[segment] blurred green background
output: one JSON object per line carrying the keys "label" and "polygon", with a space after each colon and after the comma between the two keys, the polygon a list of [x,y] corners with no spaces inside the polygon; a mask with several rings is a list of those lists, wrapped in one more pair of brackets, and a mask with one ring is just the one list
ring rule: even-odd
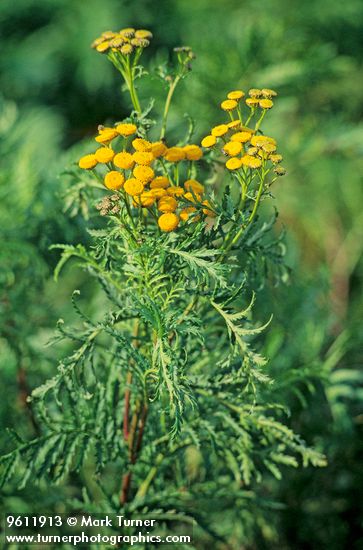
{"label": "blurred green background", "polygon": [[[265,480],[265,495],[283,505],[269,512],[269,523],[252,525],[255,533],[245,548],[305,548],[354,549],[363,548],[361,487],[363,480],[359,459],[362,455],[363,396],[361,363],[363,343],[362,314],[363,184],[363,79],[363,3],[359,0],[272,0],[157,0],[86,0],[2,0],[0,10],[0,229],[1,233],[0,308],[1,427],[14,426],[27,438],[32,432],[32,418],[25,401],[28,390],[53,372],[60,349],[44,348],[59,317],[72,318],[69,297],[74,287],[84,289],[91,297],[93,290],[77,271],[68,268],[58,285],[51,278],[58,254],[49,250],[50,243],[87,241],[82,217],[65,215],[59,175],[64,165],[76,160],[83,145],[76,144],[92,135],[98,124],[127,117],[131,106],[126,95],[121,95],[119,77],[104,57],[91,50],[88,44],[104,30],[133,26],[150,29],[155,37],[145,55],[152,68],[168,58],[171,47],[189,44],[197,55],[191,76],[179,87],[170,120],[170,134],[177,136],[187,128],[186,112],[196,119],[195,141],[224,118],[217,105],[230,89],[260,87],[277,88],[279,96],[265,128],[278,139],[288,173],[275,187],[280,226],[287,226],[288,264],[293,268],[290,285],[264,288],[255,317],[274,310],[274,320],[264,345],[281,397],[292,409],[291,425],[328,455],[328,468],[287,471],[282,481]],[[34,511],[35,495],[15,489],[6,493],[7,508]],[[154,97],[158,109],[166,94],[156,77],[143,87],[142,98]],[[36,497],[43,507],[58,497],[48,489]],[[1,444],[8,445],[2,428]]]}

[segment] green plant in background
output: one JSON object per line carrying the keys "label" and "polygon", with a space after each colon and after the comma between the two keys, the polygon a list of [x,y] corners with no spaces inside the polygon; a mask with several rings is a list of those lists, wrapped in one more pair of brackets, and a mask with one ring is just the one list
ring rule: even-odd
{"label": "green plant in background", "polygon": [[[247,99],[242,90],[233,90],[220,105],[226,116],[226,121],[213,127],[202,141],[202,148],[191,142],[192,125],[189,134],[172,146],[165,137],[172,96],[178,83],[186,76],[193,54],[189,48],[176,48],[177,66],[173,72],[159,71],[169,87],[161,120],[151,120],[151,105],[143,112],[135,83],[145,70],[138,64],[152,33],[128,28],[116,33],[106,32],[92,44],[98,52],[105,53],[124,78],[134,109],[127,119],[108,126],[101,126],[95,139],[100,147],[79,159],[79,168],[69,171],[82,186],[82,200],[86,197],[97,226],[89,222],[90,246],[55,245],[63,251],[55,276],[70,258],[76,258],[89,277],[95,278],[105,295],[97,315],[92,319],[80,305],[79,291],[74,291],[72,304],[84,327],[69,328],[61,320],[56,340],[71,339],[76,348],[60,362],[58,373],[32,392],[32,407],[40,433],[30,441],[13,432],[19,445],[1,458],[3,485],[14,477],[23,488],[30,479],[60,483],[69,477],[75,492],[71,507],[96,511],[122,511],[130,517],[148,513],[167,521],[194,519],[213,539],[240,545],[250,537],[254,514],[263,517],[258,485],[269,473],[280,479],[282,466],[325,465],[324,456],[307,446],[284,421],[287,403],[277,398],[267,372],[266,360],[254,350],[253,338],[262,334],[271,321],[257,327],[251,322],[255,296],[248,296],[246,281],[252,278],[260,261],[265,267],[281,269],[281,242],[271,235],[274,218],[268,224],[261,215],[261,204],[271,199],[271,184],[284,173],[276,140],[262,133],[262,123],[277,93],[269,89],[250,89]],[[218,530],[216,516],[222,508],[230,518]],[[245,520],[233,526],[233,517]],[[96,218],[97,209],[105,223]]]}

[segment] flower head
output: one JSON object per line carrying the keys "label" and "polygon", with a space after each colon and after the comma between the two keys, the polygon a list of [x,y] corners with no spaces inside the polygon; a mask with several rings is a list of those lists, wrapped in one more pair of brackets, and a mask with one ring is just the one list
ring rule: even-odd
{"label": "flower head", "polygon": [[185,159],[186,154],[182,147],[171,147],[165,152],[164,157],[167,161],[172,162],[178,162]]}
{"label": "flower head", "polygon": [[98,149],[97,149],[95,153],[96,158],[99,163],[106,163],[111,162],[115,155],[115,153],[112,148],[106,147],[102,147]]}
{"label": "flower head", "polygon": [[151,152],[143,151],[145,152],[140,151],[136,151],[133,155],[133,159],[137,164],[142,165],[149,165],[155,160],[154,156]]}
{"label": "flower head", "polygon": [[131,178],[126,180],[124,184],[124,188],[125,192],[131,196],[133,196],[140,195],[144,190],[144,184],[139,180],[135,178]]}
{"label": "flower head", "polygon": [[273,101],[269,99],[261,99],[259,102],[259,106],[264,109],[271,109],[273,106]]}
{"label": "flower head", "polygon": [[179,221],[179,217],[174,213],[169,212],[171,213],[165,213],[160,216],[158,220],[158,224],[161,230],[167,232],[173,231],[174,230],[178,227]]}
{"label": "flower head", "polygon": [[157,176],[151,181],[150,186],[151,189],[160,188],[166,189],[165,188],[169,187],[170,183],[170,182],[168,178],[164,176]]}
{"label": "flower head", "polygon": [[117,125],[115,129],[117,133],[124,137],[127,137],[136,133],[137,129],[136,125],[131,123],[121,123]]}
{"label": "flower head", "polygon": [[105,175],[104,182],[106,187],[111,190],[116,190],[121,189],[123,185],[125,180],[124,175],[117,171],[110,171]]}
{"label": "flower head", "polygon": [[227,111],[231,111],[235,109],[238,105],[237,101],[236,101],[233,99],[227,99],[222,102],[220,106],[221,106],[222,110]]}
{"label": "flower head", "polygon": [[219,137],[223,136],[224,135],[228,132],[229,129],[227,124],[222,124],[212,128],[211,132],[212,136]]}
{"label": "flower head", "polygon": [[203,152],[201,149],[198,145],[190,144],[192,145],[187,145],[183,148],[187,159],[193,161],[201,160],[199,159],[203,156]]}
{"label": "flower head", "polygon": [[245,94],[243,91],[239,90],[234,90],[236,91],[232,91],[227,94],[227,98],[231,100],[235,100],[237,101],[241,99]]}
{"label": "flower head", "polygon": [[140,166],[136,166],[133,170],[133,175],[139,180],[144,183],[147,183],[151,181],[154,177],[155,176],[154,171],[151,167],[139,165]]}
{"label": "flower head", "polygon": [[226,168],[230,170],[237,170],[241,168],[242,164],[242,162],[240,158],[234,157],[229,159],[228,159],[226,163]]}
{"label": "flower head", "polygon": [[227,155],[233,157],[238,155],[242,150],[242,143],[241,143],[237,141],[231,141],[226,143],[223,147],[222,151]]}
{"label": "flower head", "polygon": [[91,169],[95,167],[98,163],[98,161],[95,155],[93,154],[82,156],[78,163],[80,168],[85,169]]}
{"label": "flower head", "polygon": [[144,139],[140,138],[136,138],[132,141],[132,145],[136,152],[137,151],[150,151],[152,150],[152,146],[150,142]]}
{"label": "flower head", "polygon": [[165,213],[168,212],[174,212],[177,208],[178,204],[175,198],[169,195],[168,195],[161,197],[158,202],[158,210]]}
{"label": "flower head", "polygon": [[97,142],[105,145],[109,144],[113,139],[119,135],[115,128],[109,128],[101,127],[100,131],[99,129],[99,134],[95,139]]}
{"label": "flower head", "polygon": [[202,139],[201,144],[203,147],[208,148],[213,147],[216,143],[217,141],[215,136],[213,135],[208,135]]}
{"label": "flower head", "polygon": [[119,168],[127,170],[133,168],[135,162],[132,155],[130,153],[126,152],[121,152],[117,154],[116,154],[114,158],[113,159],[113,164]]}

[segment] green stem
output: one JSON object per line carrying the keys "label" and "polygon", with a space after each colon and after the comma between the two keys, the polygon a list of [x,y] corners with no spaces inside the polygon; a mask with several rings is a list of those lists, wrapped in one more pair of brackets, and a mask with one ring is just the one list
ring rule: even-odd
{"label": "green stem", "polygon": [[169,88],[168,94],[166,99],[165,104],[162,121],[162,125],[161,129],[160,140],[161,140],[165,137],[167,120],[169,112],[171,101],[176,88],[181,78],[181,74],[178,74],[172,83]]}

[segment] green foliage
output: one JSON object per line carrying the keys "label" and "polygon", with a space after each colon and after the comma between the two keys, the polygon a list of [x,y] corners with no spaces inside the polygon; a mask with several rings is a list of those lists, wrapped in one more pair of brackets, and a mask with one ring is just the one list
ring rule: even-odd
{"label": "green foliage", "polygon": [[[152,94],[159,109],[167,94],[159,79],[174,74],[167,63],[167,49],[187,42],[198,54],[192,77],[182,82],[168,120],[169,134],[178,140],[191,130],[197,140],[205,131],[205,121],[217,119],[216,97],[222,97],[232,82],[238,87],[269,84],[280,91],[279,106],[266,127],[279,138],[290,177],[275,189],[280,212],[278,224],[288,225],[288,264],[294,267],[289,287],[270,288],[288,277],[284,244],[275,228],[268,228],[270,212],[244,234],[236,262],[245,265],[244,288],[230,303],[222,283],[231,276],[207,245],[195,255],[188,243],[166,243],[168,259],[189,273],[187,287],[172,289],[169,300],[175,306],[174,294],[192,293],[189,282],[198,276],[198,284],[219,288],[220,296],[206,296],[203,325],[218,324],[218,334],[203,333],[194,307],[183,321],[184,336],[177,335],[165,346],[167,373],[174,363],[167,363],[175,345],[183,345],[189,330],[194,332],[195,344],[208,351],[210,361],[195,349],[187,352],[199,371],[191,375],[183,363],[178,391],[184,422],[178,426],[173,452],[155,447],[148,462],[165,470],[165,477],[155,475],[140,505],[132,501],[129,508],[139,514],[144,502],[156,512],[154,499],[165,498],[159,514],[175,508],[181,516],[192,511],[205,527],[205,519],[236,548],[241,543],[259,548],[303,547],[358,548],[361,543],[361,419],[361,251],[361,116],[362,90],[360,85],[362,8],[358,1],[301,3],[224,1],[211,6],[206,0],[149,3],[114,0],[82,3],[21,0],[16,3],[4,0],[1,11],[1,87],[6,99],[1,106],[0,132],[2,164],[0,173],[1,265],[1,315],[0,368],[2,373],[1,426],[13,426],[22,441],[9,439],[4,429],[0,439],[6,455],[13,447],[33,441],[36,433],[23,397],[54,374],[58,356],[71,356],[86,343],[86,355],[96,361],[97,376],[104,388],[110,363],[105,351],[119,342],[126,362],[125,341],[102,328],[94,341],[86,342],[92,331],[110,324],[120,338],[120,328],[133,321],[135,312],[124,308],[124,296],[150,326],[158,326],[160,311],[130,298],[115,268],[134,270],[134,259],[113,267],[113,281],[108,276],[108,266],[94,259],[82,218],[89,215],[92,239],[114,233],[95,217],[93,207],[99,189],[90,190],[90,178],[71,168],[65,201],[60,202],[58,173],[64,168],[64,148],[93,132],[99,123],[126,117],[130,103],[119,96],[119,85],[106,62],[87,46],[102,29],[130,24],[150,27],[158,37],[145,56],[156,55],[156,65],[164,67],[154,80],[139,79],[144,105]],[[205,440],[198,441],[199,429],[191,428],[189,450],[177,449],[177,442],[196,412],[184,395],[210,393],[216,382],[220,386],[221,398],[229,403],[230,394],[243,389],[249,412],[264,403],[272,407],[260,413],[300,433],[328,455],[327,468],[282,469],[282,479],[275,483],[262,466],[261,457],[272,463],[257,444],[262,430],[252,428],[259,471],[264,472],[260,486],[232,488],[230,478],[241,479],[242,472],[223,448],[228,475],[222,467],[214,478],[215,455],[201,454]],[[80,402],[86,418],[76,421],[76,407],[63,382],[43,394],[52,423],[57,421],[59,432],[47,431],[49,455],[43,482],[34,489],[32,477],[20,492],[16,488],[25,472],[24,463],[3,491],[6,509],[41,513],[46,510],[82,509],[109,510],[111,506],[93,476],[97,459],[109,496],[114,490],[125,458],[121,454],[113,467],[104,448],[97,451],[94,432],[87,446],[81,435],[95,414],[86,407],[99,401],[81,392]],[[242,338],[253,354],[269,357],[268,364],[247,371],[239,362],[219,358],[237,344],[234,335],[230,344],[226,323],[210,303],[211,299],[230,316],[245,309],[254,290],[258,293],[253,312],[236,324],[247,331],[258,327],[274,313],[273,320],[261,336]],[[52,396],[59,390],[59,401],[66,403],[70,425],[81,429],[73,451],[72,471],[82,458],[81,448],[88,450],[84,468],[60,481],[54,490],[48,481],[65,467],[61,449],[72,444],[66,428],[58,426],[62,413]],[[51,281],[57,251],[48,252],[50,243],[83,243],[84,248],[66,249],[85,272],[66,266],[58,286]],[[164,490],[177,455],[180,459],[178,488],[188,484],[188,492]],[[150,372],[154,395],[167,410],[170,399],[167,379],[158,389]],[[91,394],[98,395],[89,364],[79,359],[74,371],[85,373]],[[68,298],[73,288],[81,288],[82,306],[73,314]],[[55,345],[44,349],[57,317],[64,317]],[[204,434],[225,423],[206,407],[205,415],[213,414],[213,427],[205,417]],[[233,200],[227,194],[221,210],[230,218],[233,214]],[[81,144],[66,154],[71,163],[85,150]],[[97,255],[104,258],[110,242],[97,242]],[[210,547],[209,535],[198,534],[199,547]],[[141,375],[129,384],[133,392],[142,388]],[[24,455],[25,463],[37,454],[32,444]],[[186,111],[200,121],[190,129]],[[166,433],[176,420],[165,414]],[[118,395],[121,403],[126,385],[123,377]],[[149,483],[147,468],[136,478]],[[102,285],[103,293],[88,279],[89,274]],[[44,458],[41,453],[33,466],[37,471]],[[61,212],[64,207],[73,217],[70,223]],[[171,326],[173,321],[162,317],[161,326]],[[7,464],[13,474],[15,453]],[[40,408],[41,399],[35,391],[34,404]],[[26,388],[19,374],[26,372]],[[187,255],[179,256],[171,250],[178,249]],[[236,293],[242,283],[242,276],[235,286]],[[118,410],[120,431],[122,413]]]}

